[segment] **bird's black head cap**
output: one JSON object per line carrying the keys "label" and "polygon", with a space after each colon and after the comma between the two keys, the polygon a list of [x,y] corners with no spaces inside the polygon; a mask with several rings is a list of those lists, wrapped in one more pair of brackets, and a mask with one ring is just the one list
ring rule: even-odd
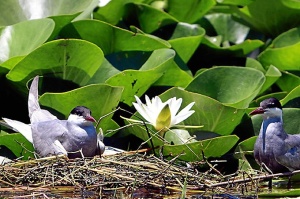
{"label": "bird's black head cap", "polygon": [[90,109],[84,106],[78,106],[74,108],[71,112],[71,114],[75,114],[81,116],[91,115],[91,113]]}
{"label": "bird's black head cap", "polygon": [[270,98],[263,100],[260,104],[261,107],[265,109],[268,108],[278,108],[282,109],[281,102],[280,104],[279,100],[273,97],[271,98]]}

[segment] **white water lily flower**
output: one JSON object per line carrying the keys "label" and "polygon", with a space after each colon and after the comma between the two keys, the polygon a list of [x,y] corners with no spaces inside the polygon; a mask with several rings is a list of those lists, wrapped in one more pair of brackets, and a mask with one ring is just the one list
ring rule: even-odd
{"label": "white water lily flower", "polygon": [[157,96],[153,98],[152,97],[151,101],[147,95],[145,96],[146,102],[146,104],[143,104],[140,99],[136,96],[135,96],[137,103],[133,103],[133,104],[135,108],[140,114],[146,120],[152,125],[154,126],[157,131],[166,131],[171,127],[176,125],[183,121],[193,114],[195,112],[194,110],[190,110],[192,106],[193,106],[195,102],[192,102],[178,113],[177,113],[182,103],[182,98],[176,99],[176,97],[174,97],[165,102],[162,102],[160,98]]}

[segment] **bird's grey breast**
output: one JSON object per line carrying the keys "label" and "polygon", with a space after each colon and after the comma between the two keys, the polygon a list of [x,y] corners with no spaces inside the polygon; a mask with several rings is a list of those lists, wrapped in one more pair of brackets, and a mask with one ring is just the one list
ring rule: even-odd
{"label": "bird's grey breast", "polygon": [[63,140],[61,140],[62,144],[66,149],[67,151],[72,152],[82,150],[83,155],[86,156],[94,156],[97,145],[97,134],[95,129],[93,125],[81,127],[69,121],[66,121],[66,125],[68,129],[67,133],[63,136]]}

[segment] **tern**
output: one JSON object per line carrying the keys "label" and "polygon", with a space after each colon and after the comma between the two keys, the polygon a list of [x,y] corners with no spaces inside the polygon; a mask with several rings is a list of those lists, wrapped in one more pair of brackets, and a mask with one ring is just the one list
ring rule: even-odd
{"label": "tern", "polygon": [[263,120],[259,134],[254,147],[254,156],[256,160],[260,165],[264,165],[268,168],[274,173],[283,172],[290,170],[291,171],[295,170],[300,169],[300,135],[296,134],[294,135],[288,134],[284,131],[283,124],[283,116],[282,107],[279,101],[275,98],[269,98],[261,102],[259,107],[251,112],[250,115],[262,114]]}
{"label": "tern", "polygon": [[88,157],[92,157],[96,155],[100,155],[104,152],[105,148],[101,138],[102,135],[98,134],[98,137],[93,122],[97,122],[91,115],[91,110],[84,106],[77,106],[71,111],[67,120],[60,120],[48,111],[40,108],[38,101],[38,75],[33,80],[29,91],[28,104],[28,108],[30,120],[30,124],[26,124],[19,121],[3,118],[6,123],[16,131],[21,133],[28,141],[32,143],[38,155],[42,157],[53,155],[66,154],[69,158]]}

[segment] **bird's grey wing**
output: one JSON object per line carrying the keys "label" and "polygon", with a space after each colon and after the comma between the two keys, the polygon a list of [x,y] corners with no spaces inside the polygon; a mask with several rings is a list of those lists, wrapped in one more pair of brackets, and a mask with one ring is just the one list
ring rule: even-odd
{"label": "bird's grey wing", "polygon": [[295,170],[300,169],[300,136],[298,135],[289,135],[285,140],[285,146],[283,151],[281,151],[280,155],[276,156],[275,158],[277,162],[286,167],[290,170],[292,171]]}
{"label": "bird's grey wing", "polygon": [[261,164],[260,152],[261,154],[263,149],[262,144],[262,139],[258,136],[254,146],[254,157],[257,163],[260,164]]}
{"label": "bird's grey wing", "polygon": [[67,156],[67,152],[60,141],[67,133],[67,129],[63,122],[59,120],[52,120],[50,121],[34,123],[32,125],[32,131],[34,147],[38,154],[43,157],[50,155],[66,154]]}
{"label": "bird's grey wing", "polygon": [[30,87],[28,101],[28,110],[31,123],[37,122],[41,122],[46,121],[53,120],[57,119],[57,117],[51,114],[49,111],[41,109],[38,100],[38,86],[39,76],[36,76],[33,80],[31,85]]}
{"label": "bird's grey wing", "polygon": [[16,120],[12,120],[7,118],[3,118],[3,119],[9,126],[13,128],[14,131],[19,132],[30,142],[33,143],[32,134],[31,126],[29,125]]}

